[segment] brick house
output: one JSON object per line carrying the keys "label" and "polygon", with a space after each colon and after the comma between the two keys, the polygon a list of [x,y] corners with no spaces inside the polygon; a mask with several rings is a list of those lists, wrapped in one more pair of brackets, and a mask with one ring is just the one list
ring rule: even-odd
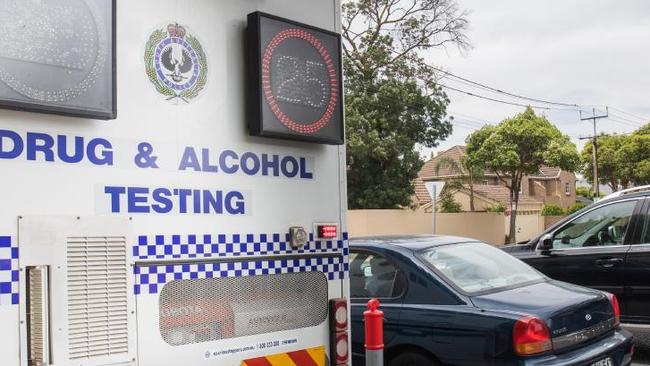
{"label": "brick house", "polygon": [[[576,177],[573,172],[569,172],[553,167],[542,167],[538,174],[523,177],[518,210],[522,213],[529,212],[540,212],[544,204],[555,204],[566,209],[576,203]],[[415,188],[414,203],[420,208],[430,212],[431,206],[431,201],[424,182],[437,181],[444,181],[460,177],[464,174],[445,165],[436,172],[436,166],[444,157],[459,162],[465,152],[465,148],[461,146],[455,146],[445,151],[440,153],[426,162],[420,171],[415,181]],[[487,207],[500,203],[509,206],[509,190],[493,171],[485,171],[483,179],[479,182],[474,182],[475,210],[480,211],[485,211]],[[469,201],[470,193],[466,184],[465,188],[454,194],[454,199],[462,205],[464,211],[470,211]]]}

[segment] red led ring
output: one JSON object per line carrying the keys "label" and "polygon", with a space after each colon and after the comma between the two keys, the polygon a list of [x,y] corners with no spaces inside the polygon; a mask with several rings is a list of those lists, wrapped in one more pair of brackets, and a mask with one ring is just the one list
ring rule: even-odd
{"label": "red led ring", "polygon": [[[334,114],[338,98],[338,91],[339,83],[336,71],[328,51],[316,37],[310,33],[301,29],[294,28],[287,29],[279,33],[274,37],[266,48],[262,61],[262,86],[267,103],[278,120],[284,125],[293,131],[305,134],[314,134],[328,124]],[[321,117],[311,124],[302,124],[294,120],[285,114],[279,106],[271,88],[270,73],[270,65],[274,51],[281,43],[290,38],[296,38],[301,39],[309,43],[315,48],[325,63],[330,79],[330,99],[327,108]]]}

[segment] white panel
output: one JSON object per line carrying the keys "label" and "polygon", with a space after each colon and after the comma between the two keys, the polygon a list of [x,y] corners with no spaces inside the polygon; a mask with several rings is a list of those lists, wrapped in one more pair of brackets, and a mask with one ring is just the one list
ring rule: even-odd
{"label": "white panel", "polygon": [[50,306],[51,348],[52,352],[51,365],[56,366],[78,365],[83,366],[110,365],[122,362],[128,362],[135,358],[136,349],[133,284],[130,273],[132,264],[128,243],[132,242],[128,218],[110,217],[69,218],[59,217],[22,217],[19,222],[21,257],[21,267],[47,265],[50,269]]}
{"label": "white panel", "polygon": [[[290,226],[312,227],[314,222],[336,222],[345,233],[345,148],[249,137],[246,130],[244,36],[247,14],[258,10],[332,30],[338,31],[338,1],[328,0],[149,0],[117,1],[117,51],[118,119],[111,121],[98,121],[4,110],[0,110],[0,130],[16,131],[24,140],[27,132],[66,136],[71,151],[75,136],[83,137],[86,143],[94,137],[109,140],[115,164],[98,166],[86,161],[74,164],[44,161],[43,153],[36,153],[36,160],[29,160],[25,152],[15,159],[0,159],[2,206],[0,210],[0,236],[7,235],[20,242],[20,267],[50,264],[53,294],[67,294],[66,243],[69,236],[123,236],[127,213],[110,215],[104,186],[156,187],[247,191],[247,216],[165,213],[132,214],[132,235],[176,235],[285,233]],[[209,69],[207,85],[198,97],[189,104],[173,105],[157,92],[146,76],[143,58],[145,45],[152,31],[166,26],[171,22],[183,23],[199,39],[206,53]],[[158,334],[157,295],[138,295],[137,333],[135,315],[129,312],[129,358],[122,363],[137,359],[140,366],[211,365],[239,366],[242,354],[226,357],[223,363],[204,357],[207,350],[218,351],[233,348],[233,341],[216,342],[207,349],[201,345],[185,346],[172,352]],[[306,180],[178,170],[181,155],[186,146],[212,151],[212,157],[224,150],[306,157],[312,165],[314,179]],[[24,325],[20,325],[19,310],[24,321],[25,293],[21,290],[21,305],[0,306],[0,322],[9,331],[0,333],[0,366],[18,366],[18,355],[26,350]],[[254,336],[241,338],[241,344],[254,344],[279,338],[297,339],[297,343],[278,351],[326,345],[330,342],[327,324],[299,331],[274,333],[272,337]],[[55,363],[60,357],[67,358],[68,322],[65,311],[53,312],[52,326],[54,350],[55,366],[82,366],[90,363]],[[159,169],[139,169],[133,162],[140,142],[151,142],[158,160]],[[338,280],[328,282],[330,299],[348,293]],[[134,296],[128,292],[129,309],[134,310]],[[140,339],[139,354],[135,352],[135,335]],[[34,218],[64,215],[74,218]],[[16,225],[19,216],[25,216],[20,222],[20,236]],[[132,289],[133,276],[127,276],[128,284]],[[53,306],[60,308],[64,305],[53,301]],[[259,351],[245,355],[269,354]],[[27,366],[24,353],[21,366]],[[26,282],[21,272],[21,286]],[[129,237],[128,244],[137,242]]]}
{"label": "white panel", "polygon": [[[267,355],[320,346],[325,346],[327,351],[329,344],[329,329],[328,322],[323,322],[319,326],[252,336],[241,337],[211,342],[184,345],[179,347],[167,344],[160,335],[158,328],[160,321],[159,312],[146,310],[159,307],[159,295],[137,296],[138,310],[138,323],[139,333],[146,332],[149,336],[141,336],[138,342],[139,350],[139,365],[152,366],[202,365],[209,366],[241,366],[241,360]],[[265,348],[259,347],[270,342],[272,346]],[[341,286],[335,286],[338,291]],[[279,342],[277,346],[272,342]]]}
{"label": "white panel", "polygon": [[3,366],[19,366],[20,357],[19,346],[22,338],[18,337],[19,331],[19,317],[18,306],[0,306],[0,324],[3,324],[3,330],[0,334],[0,364]]}

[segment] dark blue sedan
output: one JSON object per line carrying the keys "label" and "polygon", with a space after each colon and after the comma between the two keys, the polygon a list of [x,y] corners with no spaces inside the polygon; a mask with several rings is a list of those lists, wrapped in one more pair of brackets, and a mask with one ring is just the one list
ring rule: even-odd
{"label": "dark blue sedan", "polygon": [[350,265],[350,287],[352,302],[352,343],[353,365],[364,365],[363,312],[369,298],[378,298],[385,313],[384,334],[386,365],[393,366],[454,365],[560,365],[617,366],[630,364],[633,352],[632,335],[619,327],[619,310],[616,298],[611,294],[549,279],[528,265],[492,246],[469,239],[456,237],[413,236],[409,237],[380,237],[351,240]]}

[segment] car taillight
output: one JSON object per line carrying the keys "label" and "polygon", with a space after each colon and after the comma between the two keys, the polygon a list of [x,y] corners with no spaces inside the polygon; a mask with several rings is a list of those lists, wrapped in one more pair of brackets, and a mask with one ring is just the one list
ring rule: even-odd
{"label": "car taillight", "polygon": [[347,300],[344,298],[330,300],[330,349],[331,365],[341,366],[348,365],[349,355],[348,332],[348,308]]}
{"label": "car taillight", "polygon": [[606,293],[612,306],[614,315],[615,322],[615,326],[618,326],[620,323],[620,308],[619,303],[616,296],[614,294],[610,293]]}
{"label": "car taillight", "polygon": [[513,343],[515,352],[519,355],[524,356],[532,355],[542,353],[552,349],[552,343],[548,329],[544,321],[536,317],[527,316],[516,321],[513,331]]}

